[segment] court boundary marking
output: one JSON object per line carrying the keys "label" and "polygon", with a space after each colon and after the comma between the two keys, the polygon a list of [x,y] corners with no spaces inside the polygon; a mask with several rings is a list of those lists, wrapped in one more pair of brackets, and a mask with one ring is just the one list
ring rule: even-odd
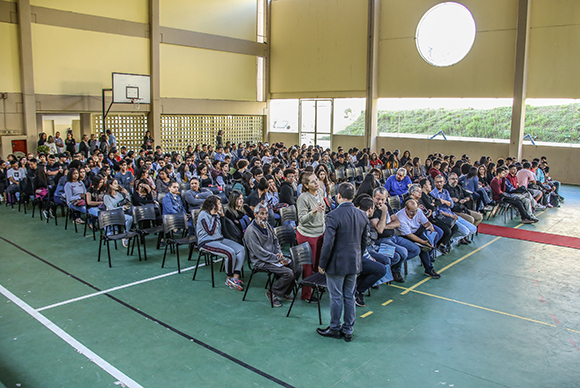
{"label": "court boundary marking", "polygon": [[81,343],[43,315],[38,312],[29,305],[1,285],[0,286],[0,293],[2,294],[50,331],[55,334],[69,345],[76,351],[82,355],[113,377],[124,386],[131,388],[143,388],[141,385],[122,372]]}
{"label": "court boundary marking", "polygon": [[[286,388],[293,388],[295,387],[267,373],[248,364],[243,361],[220,350],[158,319],[146,313],[116,297],[108,293],[102,295],[104,295],[125,307],[142,316],[158,324],[192,342],[232,362],[273,382]],[[59,271],[99,292],[103,291],[97,287],[63,269],[14,243],[0,235],[0,240],[4,241],[29,255]],[[41,316],[43,315],[31,308],[34,313]]]}

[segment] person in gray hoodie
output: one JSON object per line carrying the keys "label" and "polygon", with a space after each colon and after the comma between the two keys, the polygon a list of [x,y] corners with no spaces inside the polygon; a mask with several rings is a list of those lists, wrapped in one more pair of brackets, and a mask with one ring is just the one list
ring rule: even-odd
{"label": "person in gray hoodie", "polygon": [[245,250],[243,246],[231,240],[224,238],[221,227],[221,219],[224,215],[220,197],[215,195],[210,195],[203,203],[197,220],[196,229],[198,244],[199,248],[220,256],[224,257],[227,277],[225,284],[230,288],[239,291],[243,291],[243,282],[239,279],[245,256]]}

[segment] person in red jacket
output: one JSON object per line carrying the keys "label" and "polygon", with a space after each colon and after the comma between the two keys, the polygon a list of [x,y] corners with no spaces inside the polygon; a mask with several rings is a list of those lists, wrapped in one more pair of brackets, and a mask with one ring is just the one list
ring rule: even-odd
{"label": "person in red jacket", "polygon": [[510,204],[516,207],[522,219],[522,223],[528,224],[533,223],[539,220],[527,212],[521,200],[514,195],[509,193],[505,192],[505,180],[508,174],[508,168],[501,166],[503,167],[498,168],[496,177],[494,177],[490,184],[492,190],[493,196],[494,201],[498,202],[502,201]]}

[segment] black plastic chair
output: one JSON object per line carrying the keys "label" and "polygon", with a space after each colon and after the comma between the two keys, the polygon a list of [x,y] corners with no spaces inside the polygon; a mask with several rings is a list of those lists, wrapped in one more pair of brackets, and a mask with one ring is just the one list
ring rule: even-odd
{"label": "black plastic chair", "polygon": [[[197,241],[196,235],[187,235],[188,227],[185,213],[179,213],[177,214],[163,215],[163,225],[166,244],[162,264],[162,268],[164,268],[168,247],[175,248],[177,260],[178,273],[180,273],[180,265],[179,246],[184,245],[189,245],[189,253],[188,260],[190,259],[195,245]],[[183,232],[181,237],[177,238],[173,235],[175,230],[182,230]]]}
{"label": "black plastic chair", "polygon": [[[155,205],[153,204],[145,204],[147,205],[133,207],[133,217],[135,228],[134,230],[140,235],[140,239],[144,249],[144,259],[147,260],[146,245],[145,236],[152,234],[158,234],[157,245],[157,249],[159,249],[164,230],[164,225],[155,225],[156,218]],[[133,249],[135,243],[133,241]]]}
{"label": "black plastic chair", "polygon": [[402,209],[401,201],[401,197],[398,195],[394,195],[396,196],[392,196],[388,197],[388,204],[392,209],[395,212]]}
{"label": "black plastic chair", "polygon": [[[251,271],[249,279],[246,285],[245,290],[242,301],[244,302],[249,289],[254,275],[261,272],[266,273],[268,277],[267,282],[265,288],[269,289],[270,295],[272,295],[272,289],[274,281],[273,277],[273,273],[267,269],[263,268],[259,268],[254,265],[252,258],[254,257],[249,249],[248,249],[244,239],[244,248],[248,255],[248,266]],[[272,309],[274,307],[273,302],[273,296],[270,299]]]}
{"label": "black plastic chair", "polygon": [[[99,244],[98,260],[100,263],[101,253],[101,249],[104,242],[107,246],[109,265],[110,269],[111,267],[110,241],[117,241],[123,239],[131,239],[139,235],[133,231],[127,231],[125,225],[125,219],[123,209],[122,208],[107,211],[105,210],[99,212],[100,239]],[[113,229],[113,234],[107,235],[107,229]],[[138,245],[139,260],[141,261],[140,245]],[[127,255],[129,255],[129,244],[127,248]],[[120,231],[124,229],[124,233]]]}
{"label": "black plastic chair", "polygon": [[279,209],[280,219],[280,223],[281,225],[285,225],[287,221],[294,221],[297,226],[298,224],[298,220],[296,207],[293,205]]}
{"label": "black plastic chair", "polygon": [[[322,326],[320,303],[320,300],[327,287],[326,275],[317,272],[301,281],[298,285],[297,289],[294,293],[294,297],[287,314],[288,318],[294,303],[302,287],[311,287],[316,294],[318,301],[317,303],[318,307],[319,322]],[[306,242],[290,248],[291,257],[294,267],[306,265],[314,265],[313,261],[311,249],[309,244]]]}
{"label": "black plastic chair", "polygon": [[289,245],[291,247],[295,246],[297,242],[296,239],[296,233],[294,229],[289,225],[284,225],[274,228],[274,232],[278,240],[281,247],[285,245]]}
{"label": "black plastic chair", "polygon": [[345,169],[338,169],[335,171],[335,175],[336,181],[340,183],[341,182],[345,181],[346,179]]}
{"label": "black plastic chair", "polygon": [[345,175],[346,181],[351,182],[351,183],[354,182],[356,172],[355,169],[351,168],[347,168],[345,171]]}

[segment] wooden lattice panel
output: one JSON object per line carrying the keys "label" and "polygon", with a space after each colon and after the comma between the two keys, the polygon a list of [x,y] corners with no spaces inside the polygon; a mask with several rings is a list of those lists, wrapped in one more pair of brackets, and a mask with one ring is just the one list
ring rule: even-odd
{"label": "wooden lattice panel", "polygon": [[195,146],[197,144],[208,144],[215,145],[216,136],[219,130],[224,130],[223,142],[231,141],[236,143],[250,141],[255,143],[263,140],[263,130],[264,116],[225,116],[191,115],[161,115],[161,145],[164,152],[173,151],[184,152],[189,145]]}
{"label": "wooden lattice panel", "polygon": [[[117,141],[118,147],[125,146],[129,150],[138,151],[141,147],[143,142],[143,138],[148,128],[148,118],[146,114],[136,115],[126,115],[108,114],[107,119],[106,128],[111,130]],[[103,124],[102,115],[97,115],[92,115],[93,133],[100,134],[102,131]]]}

